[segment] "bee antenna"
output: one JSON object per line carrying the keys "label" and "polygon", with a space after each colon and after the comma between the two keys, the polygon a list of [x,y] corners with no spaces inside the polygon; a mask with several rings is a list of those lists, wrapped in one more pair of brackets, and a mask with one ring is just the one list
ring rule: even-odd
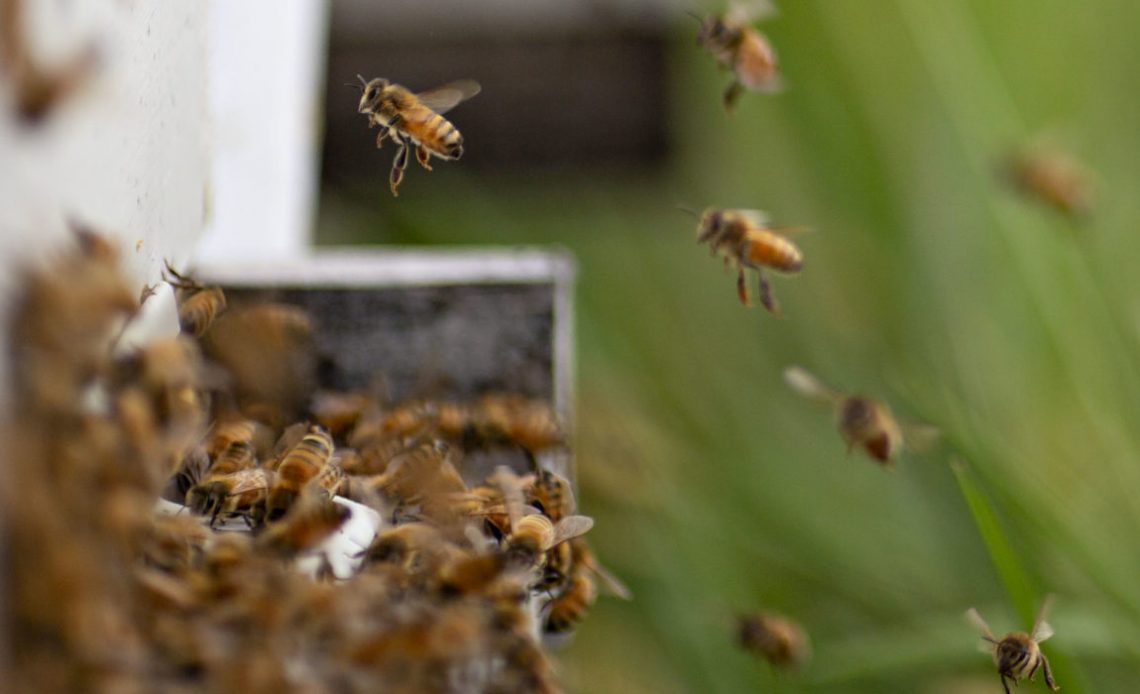
{"label": "bee antenna", "polygon": [[698,219],[700,218],[700,213],[693,209],[681,204],[677,204],[676,208]]}
{"label": "bee antenna", "polygon": [[692,10],[688,10],[684,13],[700,22],[704,23],[704,18],[697,13],[696,11]]}

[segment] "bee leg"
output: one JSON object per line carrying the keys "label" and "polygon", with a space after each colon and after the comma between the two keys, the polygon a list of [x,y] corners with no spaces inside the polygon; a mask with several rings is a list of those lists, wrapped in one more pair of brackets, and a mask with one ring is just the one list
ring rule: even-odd
{"label": "bee leg", "polygon": [[1053,691],[1059,691],[1060,687],[1055,683],[1047,658],[1041,653],[1039,662],[1042,668],[1045,682],[1048,687]]}
{"label": "bee leg", "polygon": [[424,169],[431,171],[432,168],[429,162],[430,156],[430,151],[422,145],[418,145],[416,151],[416,156],[417,160]]}
{"label": "bee leg", "polygon": [[778,316],[783,315],[779,305],[772,293],[770,285],[765,273],[758,271],[757,273],[759,280],[759,292],[761,304],[772,314]]}
{"label": "bee leg", "polygon": [[376,146],[378,149],[382,148],[383,143],[385,139],[388,135],[388,131],[386,128],[382,128],[378,134],[376,140]]}
{"label": "bee leg", "polygon": [[398,145],[398,149],[393,162],[393,166],[390,175],[390,188],[393,195],[398,196],[398,187],[403,178],[408,160],[408,146],[401,140],[396,140]]}
{"label": "bee leg", "polygon": [[743,91],[743,86],[739,81],[734,80],[725,91],[723,95],[723,104],[727,112],[732,113]]}
{"label": "bee leg", "polygon": [[[1007,677],[1004,673],[1001,676],[1001,681],[1003,685],[1004,693],[1007,694],[1012,694],[1007,681]],[[1016,679],[1015,682],[1016,685]]]}
{"label": "bee leg", "polygon": [[744,267],[739,265],[738,270],[737,286],[738,296],[741,302],[745,306],[751,306],[746,280]]}

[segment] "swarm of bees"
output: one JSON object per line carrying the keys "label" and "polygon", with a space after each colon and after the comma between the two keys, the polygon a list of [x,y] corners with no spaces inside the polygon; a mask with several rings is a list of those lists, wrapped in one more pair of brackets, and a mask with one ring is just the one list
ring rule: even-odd
{"label": "swarm of bees", "polygon": [[358,74],[362,90],[357,112],[368,115],[369,128],[379,125],[381,129],[376,139],[376,148],[381,148],[385,139],[391,139],[397,148],[389,179],[392,195],[396,196],[408,162],[408,149],[414,146],[417,160],[425,170],[431,171],[430,158],[434,156],[446,160],[459,159],[463,153],[463,138],[457,128],[442,115],[463,101],[477,95],[482,87],[473,80],[459,80],[425,92],[415,93],[400,85],[383,78],[368,80]]}
{"label": "swarm of bees", "polygon": [[[116,249],[95,233],[82,231],[75,247],[43,271],[29,272],[12,321],[15,390],[24,405],[9,424],[17,432],[10,482],[0,489],[12,550],[24,559],[11,567],[15,685],[19,691],[135,689],[560,692],[543,640],[574,632],[602,590],[629,599],[629,590],[599,564],[584,538],[594,521],[578,513],[569,481],[538,463],[543,452],[567,446],[557,416],[547,403],[511,393],[490,393],[469,401],[418,401],[386,405],[370,393],[309,392],[297,421],[281,423],[294,393],[246,384],[262,396],[243,400],[211,334],[247,314],[226,304],[222,293],[174,272],[184,333],[125,356],[111,356],[115,334],[139,309],[120,272]],[[354,557],[360,566],[351,577],[340,576],[319,548],[356,513],[342,498],[370,506],[384,520],[374,539]],[[499,469],[469,481],[464,452],[498,447],[523,448],[533,463],[530,470]],[[263,331],[246,349],[262,354],[298,345],[287,328]],[[157,513],[154,505],[161,492],[185,506],[176,516]],[[270,305],[255,321],[264,329],[266,315],[294,325],[297,316]],[[316,582],[296,569],[294,560],[319,556]]]}

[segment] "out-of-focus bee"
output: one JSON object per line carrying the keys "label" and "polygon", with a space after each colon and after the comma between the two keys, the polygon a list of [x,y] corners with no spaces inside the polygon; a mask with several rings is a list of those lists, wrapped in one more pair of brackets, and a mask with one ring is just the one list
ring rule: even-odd
{"label": "out-of-focus bee", "polygon": [[750,305],[750,298],[745,279],[745,268],[752,268],[757,271],[761,304],[771,313],[779,315],[780,311],[764,272],[765,268],[788,274],[798,273],[803,267],[803,252],[785,234],[805,229],[801,227],[785,228],[773,227],[761,211],[750,210],[709,208],[701,215],[697,231],[698,244],[708,243],[712,253],[721,255],[727,265],[735,264],[737,271],[737,288],[741,304]]}
{"label": "out-of-focus bee", "polygon": [[338,530],[353,515],[349,509],[312,490],[305,490],[290,508],[287,513],[276,522],[268,525],[255,540],[255,547],[273,554],[289,557],[311,549]]}
{"label": "out-of-focus bee", "polygon": [[732,72],[733,79],[723,96],[723,102],[727,111],[732,111],[744,89],[760,92],[774,92],[782,88],[776,54],[766,36],[752,26],[752,22],[775,11],[769,3],[752,2],[750,7],[740,3],[731,4],[729,11],[722,15],[715,15],[703,20],[697,38],[698,45],[704,48],[714,57],[721,68]]}
{"label": "out-of-focus bee", "polygon": [[406,88],[382,78],[376,78],[367,81],[358,74],[363,90],[357,112],[368,115],[370,127],[377,125],[382,127],[376,141],[377,147],[381,147],[385,138],[391,138],[397,147],[390,178],[390,188],[395,197],[407,165],[409,147],[415,144],[417,161],[427,170],[432,170],[429,161],[432,155],[447,160],[459,159],[463,153],[463,138],[457,129],[442,115],[463,101],[480,93],[480,84],[471,80],[459,80],[429,91],[416,94]]}
{"label": "out-of-focus bee", "polygon": [[166,281],[174,287],[178,306],[179,321],[183,331],[191,333],[196,337],[202,337],[213,324],[215,320],[226,308],[226,300],[223,290],[219,287],[207,287],[176,271],[167,260],[165,266]]}
{"label": "out-of-focus bee", "polygon": [[28,125],[39,125],[56,106],[77,92],[90,80],[98,62],[99,54],[93,45],[87,47],[61,67],[47,70],[35,54],[29,40],[29,27],[25,18],[24,0],[1,0],[0,5],[0,72],[4,73],[14,92],[14,99],[19,117]]}
{"label": "out-of-focus bee", "polygon": [[1052,596],[1047,596],[1038,613],[1032,629],[1028,634],[1024,632],[1010,632],[1000,639],[995,638],[987,624],[975,608],[968,610],[967,617],[980,632],[986,644],[986,651],[992,653],[993,660],[997,668],[1006,694],[1010,694],[1009,680],[1016,686],[1021,679],[1032,679],[1039,668],[1043,671],[1046,685],[1053,691],[1061,689],[1054,681],[1047,658],[1038,646],[1053,635],[1053,629],[1043,620],[1052,602]]}
{"label": "out-of-focus bee", "polygon": [[533,452],[565,444],[565,434],[556,414],[548,402],[510,393],[488,393],[477,400],[472,409],[471,417],[477,435],[485,442],[509,442]]}
{"label": "out-of-focus bee", "polygon": [[850,451],[855,447],[859,447],[870,457],[886,467],[890,467],[904,449],[920,450],[932,444],[940,434],[937,429],[928,425],[913,423],[899,423],[885,403],[865,396],[842,394],[827,387],[813,375],[801,367],[795,366],[785,369],[784,376],[786,383],[797,393],[815,401],[833,405],[838,428]]}
{"label": "out-of-focus bee", "polygon": [[1093,210],[1095,203],[1095,188],[1092,174],[1076,160],[1055,149],[1037,148],[1012,154],[1003,168],[1004,177],[1013,187],[1024,195],[1044,203],[1063,215],[1076,219],[1087,217]]}
{"label": "out-of-focus bee", "polygon": [[767,661],[775,667],[782,669],[794,669],[802,666],[810,657],[810,647],[807,635],[800,625],[785,616],[771,613],[741,615],[737,619],[736,633],[738,642],[742,648]]}
{"label": "out-of-focus bee", "polygon": [[377,402],[371,397],[363,393],[347,393],[327,391],[320,391],[313,395],[309,408],[317,423],[328,431],[337,440],[345,438],[365,413],[371,410],[380,410]]}
{"label": "out-of-focus bee", "polygon": [[511,533],[506,540],[506,553],[509,560],[515,565],[533,569],[541,569],[546,559],[546,553],[554,547],[568,540],[584,534],[593,526],[593,519],[586,516],[575,515],[563,518],[556,524],[543,514],[536,513],[525,516],[514,525]]}
{"label": "out-of-focus bee", "polygon": [[272,486],[269,491],[266,506],[266,520],[274,521],[282,517],[307,485],[324,472],[328,465],[334,449],[334,444],[328,433],[318,428],[314,427],[302,440],[287,452],[277,468]]}
{"label": "out-of-focus bee", "polygon": [[544,625],[544,632],[555,634],[566,633],[576,628],[582,621],[597,598],[597,590],[593,580],[584,572],[574,572],[570,577],[568,584],[564,590],[550,602]]}

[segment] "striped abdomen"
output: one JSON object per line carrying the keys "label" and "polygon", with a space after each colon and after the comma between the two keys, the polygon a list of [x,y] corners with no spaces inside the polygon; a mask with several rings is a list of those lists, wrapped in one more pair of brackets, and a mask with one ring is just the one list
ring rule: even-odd
{"label": "striped abdomen", "polygon": [[234,441],[221,453],[217,457],[209,470],[208,479],[217,476],[229,474],[252,467],[255,461],[255,453],[251,444],[246,441]]}
{"label": "striped abdomen", "polygon": [[421,104],[404,111],[400,128],[417,143],[429,150],[432,154],[445,159],[459,159],[463,152],[463,137],[451,122]]}
{"label": "striped abdomen", "polygon": [[197,337],[202,337],[218,316],[226,307],[226,301],[223,291],[217,287],[210,287],[198,290],[179,303],[178,310],[180,325],[183,331],[192,333]]}
{"label": "striped abdomen", "polygon": [[751,228],[747,233],[742,244],[742,261],[746,264],[754,266],[761,266],[788,273],[796,273],[803,267],[803,253],[794,243],[775,232],[759,228]]}
{"label": "striped abdomen", "polygon": [[1030,677],[1038,667],[1039,649],[1036,643],[1025,634],[1014,633],[1008,635],[999,642],[994,653],[994,659],[1000,673],[1018,680]]}
{"label": "striped abdomen", "polygon": [[318,430],[308,434],[287,453],[277,468],[275,478],[267,500],[267,516],[269,520],[274,520],[282,516],[306,484],[320,474],[329,462],[333,451],[333,442],[328,433]]}

